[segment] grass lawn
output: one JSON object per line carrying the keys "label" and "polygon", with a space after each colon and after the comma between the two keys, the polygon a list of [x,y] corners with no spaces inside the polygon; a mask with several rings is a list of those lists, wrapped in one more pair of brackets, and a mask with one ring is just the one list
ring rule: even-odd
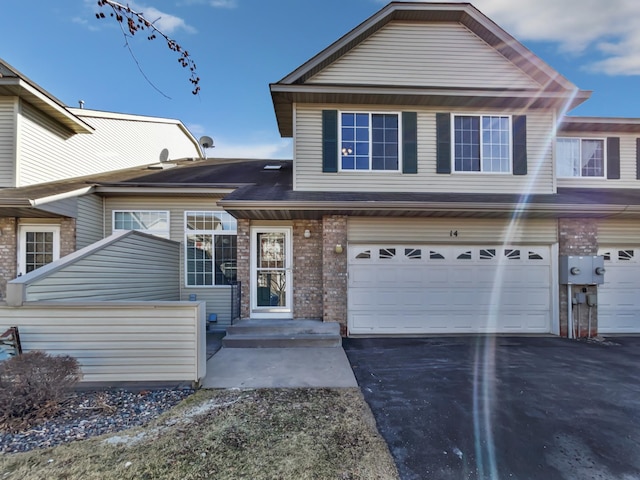
{"label": "grass lawn", "polygon": [[146,426],[53,448],[17,454],[0,454],[0,480],[109,479],[253,479],[303,480],[307,479],[366,480],[399,478],[386,444],[378,434],[372,414],[358,389],[260,389],[256,390],[201,390]]}

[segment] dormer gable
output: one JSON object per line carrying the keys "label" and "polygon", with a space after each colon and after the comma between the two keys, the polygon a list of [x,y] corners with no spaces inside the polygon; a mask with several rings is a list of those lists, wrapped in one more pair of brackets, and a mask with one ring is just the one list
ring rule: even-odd
{"label": "dormer gable", "polygon": [[531,108],[548,107],[566,109],[574,108],[590,96],[590,92],[580,90],[469,3],[436,3],[392,2],[347,34],[270,87],[281,136],[293,136],[293,103],[357,103],[371,105],[404,105],[483,108]]}

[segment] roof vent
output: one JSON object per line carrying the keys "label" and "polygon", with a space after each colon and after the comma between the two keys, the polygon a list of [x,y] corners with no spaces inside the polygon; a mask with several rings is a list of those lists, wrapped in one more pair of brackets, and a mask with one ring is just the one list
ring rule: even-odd
{"label": "roof vent", "polygon": [[281,164],[268,164],[263,167],[264,170],[281,170],[282,166]]}

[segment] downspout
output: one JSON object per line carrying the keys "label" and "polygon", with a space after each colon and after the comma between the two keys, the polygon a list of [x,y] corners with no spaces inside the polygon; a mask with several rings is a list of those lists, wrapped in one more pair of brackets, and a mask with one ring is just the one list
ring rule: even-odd
{"label": "downspout", "polygon": [[567,297],[568,315],[567,332],[569,340],[574,338],[573,331],[573,310],[571,294],[571,284],[567,284]]}

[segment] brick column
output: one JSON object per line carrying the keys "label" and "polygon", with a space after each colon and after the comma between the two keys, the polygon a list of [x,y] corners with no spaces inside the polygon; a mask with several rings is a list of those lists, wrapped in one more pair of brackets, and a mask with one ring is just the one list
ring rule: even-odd
{"label": "brick column", "polygon": [[7,282],[15,278],[17,274],[17,223],[15,218],[4,217],[0,219],[0,299],[6,298],[6,286]]}
{"label": "brick column", "polygon": [[[322,250],[322,226],[320,221],[314,220],[298,220],[293,223],[293,310],[294,319],[321,319],[323,307]],[[305,238],[304,234],[305,230],[309,230],[310,238]]]}
{"label": "brick column", "polygon": [[[332,215],[323,217],[323,233],[322,244],[323,266],[322,280],[323,290],[323,318],[325,322],[331,321],[340,323],[342,336],[347,334],[347,216]],[[334,249],[338,244],[342,246],[344,252],[336,253]]]}
{"label": "brick column", "polygon": [[60,257],[63,257],[69,254],[74,252],[76,249],[76,219],[70,218],[62,219],[60,226]]}
{"label": "brick column", "polygon": [[250,289],[250,220],[246,219],[239,219],[237,222],[237,280],[242,282],[241,309],[241,318],[250,318],[250,305],[249,301]]}
{"label": "brick column", "polygon": [[[592,219],[582,218],[578,219],[558,219],[559,245],[559,255],[588,256],[597,255],[598,246],[597,229],[597,222]],[[589,307],[584,304],[579,307],[575,305],[573,313],[574,329],[579,326],[578,337],[586,337],[590,334],[588,330],[589,314]],[[559,285],[560,313],[560,336],[568,336],[568,306],[569,298],[566,285]],[[571,285],[571,297],[580,292],[588,294],[597,294],[597,287],[593,285],[582,286]],[[597,332],[597,307],[591,307],[591,336],[595,336]]]}

